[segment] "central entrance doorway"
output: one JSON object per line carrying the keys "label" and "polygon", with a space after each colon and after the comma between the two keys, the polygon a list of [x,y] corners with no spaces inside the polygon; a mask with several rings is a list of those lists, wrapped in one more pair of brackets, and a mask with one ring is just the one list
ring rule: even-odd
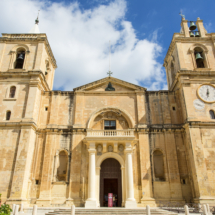
{"label": "central entrance doorway", "polygon": [[121,207],[122,201],[122,191],[121,172],[121,166],[119,162],[115,159],[111,158],[107,158],[109,159],[104,160],[101,165],[100,176],[100,206],[103,207],[107,207],[108,205],[108,197],[107,199],[108,193],[113,193],[115,200],[114,206],[119,207]]}

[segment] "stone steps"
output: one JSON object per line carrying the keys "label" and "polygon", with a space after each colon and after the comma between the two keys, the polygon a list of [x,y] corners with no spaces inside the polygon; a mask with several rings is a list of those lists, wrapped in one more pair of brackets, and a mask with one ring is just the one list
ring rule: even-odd
{"label": "stone steps", "polygon": [[[87,215],[91,214],[100,215],[121,215],[119,214],[128,215],[146,215],[146,210],[144,209],[138,209],[140,208],[134,209],[116,208],[106,208],[90,209],[80,208],[76,208],[75,214],[80,215]],[[71,210],[67,209],[57,209],[52,212],[46,213],[46,215],[71,215]],[[158,215],[162,214],[169,215],[177,215],[177,213],[167,211],[159,209],[151,209],[151,215]]]}

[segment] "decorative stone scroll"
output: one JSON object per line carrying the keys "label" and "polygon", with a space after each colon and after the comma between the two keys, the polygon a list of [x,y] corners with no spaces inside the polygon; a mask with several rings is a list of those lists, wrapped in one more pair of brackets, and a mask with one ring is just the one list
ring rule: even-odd
{"label": "decorative stone scroll", "polygon": [[113,148],[110,144],[108,147],[108,152],[113,152]]}
{"label": "decorative stone scroll", "polygon": [[124,153],[124,147],[121,143],[118,147],[119,153],[120,155]]}
{"label": "decorative stone scroll", "polygon": [[101,144],[100,143],[97,147],[97,155],[102,155],[102,152],[103,148]]}

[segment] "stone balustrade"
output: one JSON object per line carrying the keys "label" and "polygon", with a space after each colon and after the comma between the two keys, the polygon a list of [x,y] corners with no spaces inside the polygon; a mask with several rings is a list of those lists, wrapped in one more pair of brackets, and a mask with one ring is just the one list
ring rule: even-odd
{"label": "stone balustrade", "polygon": [[89,130],[91,131],[87,131],[87,137],[134,137],[134,131],[132,130]]}

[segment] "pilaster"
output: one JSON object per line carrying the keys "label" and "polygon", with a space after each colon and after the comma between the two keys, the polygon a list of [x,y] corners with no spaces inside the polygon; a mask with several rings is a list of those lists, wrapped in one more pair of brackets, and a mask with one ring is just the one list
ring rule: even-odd
{"label": "pilaster", "polygon": [[40,206],[50,206],[51,204],[51,186],[53,175],[53,167],[55,151],[55,148],[57,136],[58,135],[57,132],[48,132],[46,138],[45,148],[44,153],[43,162],[42,173],[40,189],[40,195],[38,200],[37,198],[37,205]]}
{"label": "pilaster", "polygon": [[74,102],[75,100],[74,105],[74,112],[75,110],[74,119],[74,123],[73,127],[76,128],[80,128],[84,127],[83,122],[84,114],[83,116],[84,112],[84,105],[85,103],[84,98],[85,100],[84,95],[84,93],[82,92],[76,92],[75,95]]}
{"label": "pilaster", "polygon": [[43,42],[40,42],[39,44],[38,42],[36,56],[36,60],[34,65],[34,69],[37,70],[42,70],[41,65],[42,65],[42,61],[43,53],[44,46]]}
{"label": "pilaster", "polygon": [[137,106],[137,113],[138,117],[137,115],[138,121],[138,127],[144,127],[146,123],[146,114],[145,105],[142,104],[145,104],[145,92],[143,91],[138,92],[140,91],[136,92]]}
{"label": "pilaster", "polygon": [[170,129],[166,130],[164,130],[164,136],[166,152],[166,158],[168,173],[168,177],[170,189],[170,194],[171,200],[176,201],[181,201],[183,202],[182,190],[181,186],[180,177],[177,154],[176,149],[176,147],[174,133],[175,132]]}
{"label": "pilaster", "polygon": [[70,193],[71,191],[71,197],[73,200],[75,205],[77,206],[81,206],[82,202],[81,193],[82,186],[81,181],[82,181],[81,176],[82,156],[82,148],[83,140],[85,136],[83,135],[85,134],[80,131],[73,133],[72,139],[71,158],[71,165],[70,178],[71,188]]}
{"label": "pilaster", "polygon": [[29,84],[29,89],[27,103],[25,113],[25,117],[24,121],[28,120],[32,121],[33,119],[37,124],[38,119],[39,111],[40,106],[41,92],[39,88],[38,83],[31,83],[33,84]]}
{"label": "pilaster", "polygon": [[141,180],[142,196],[141,200],[141,204],[144,206],[148,205],[155,206],[155,201],[153,197],[152,182],[152,174],[151,169],[152,165],[150,159],[150,146],[149,141],[148,132],[139,132],[139,144],[140,162]]}
{"label": "pilaster", "polygon": [[29,127],[22,127],[21,132],[20,138],[18,146],[16,161],[15,166],[14,173],[12,181],[12,186],[11,190],[10,197],[7,201],[7,203],[12,204],[17,204],[24,203],[27,207],[28,205],[27,199],[28,189],[28,185],[31,167],[34,149],[36,136],[35,131],[33,128]]}

